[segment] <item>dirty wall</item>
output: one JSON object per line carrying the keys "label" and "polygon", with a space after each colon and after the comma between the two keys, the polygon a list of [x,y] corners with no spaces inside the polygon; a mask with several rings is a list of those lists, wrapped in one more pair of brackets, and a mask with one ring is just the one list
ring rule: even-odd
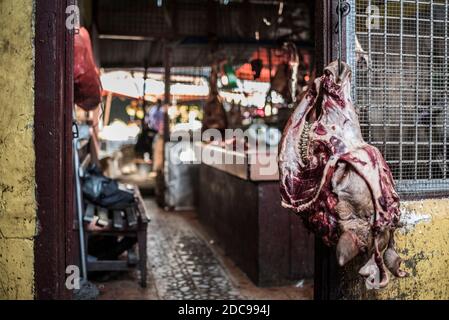
{"label": "dirty wall", "polygon": [[34,96],[34,52],[33,1],[27,0],[1,0],[0,5],[0,181],[0,299],[33,299],[34,267],[33,239],[36,233],[35,174],[35,158],[33,136]]}

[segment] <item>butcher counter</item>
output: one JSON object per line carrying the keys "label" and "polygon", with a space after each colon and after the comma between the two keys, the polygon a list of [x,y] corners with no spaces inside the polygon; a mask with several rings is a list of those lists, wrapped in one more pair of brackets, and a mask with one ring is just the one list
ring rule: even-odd
{"label": "butcher counter", "polygon": [[[314,236],[305,229],[300,218],[282,207],[280,203],[279,178],[277,166],[277,150],[264,152],[263,155],[249,152],[236,152],[216,146],[202,144],[197,146],[197,155],[201,150],[202,158],[200,169],[199,214],[201,222],[213,232],[218,243],[225,252],[247,275],[257,286],[278,286],[288,284],[301,279],[308,279],[313,278]],[[222,164],[226,158],[229,164]]]}

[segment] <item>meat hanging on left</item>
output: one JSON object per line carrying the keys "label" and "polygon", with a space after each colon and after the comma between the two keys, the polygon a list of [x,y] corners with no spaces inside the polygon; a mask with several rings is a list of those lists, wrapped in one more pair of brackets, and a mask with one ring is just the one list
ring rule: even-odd
{"label": "meat hanging on left", "polygon": [[102,88],[98,69],[95,63],[93,53],[91,40],[88,32],[83,26],[75,36],[74,59],[74,94],[75,102],[78,106],[87,111],[91,111],[97,108],[101,101]]}
{"label": "meat hanging on left", "polygon": [[366,264],[359,269],[359,274],[365,278],[367,287],[377,289],[387,286],[389,279],[387,269],[396,277],[404,277],[408,274],[399,268],[402,261],[395,249],[394,234],[399,225],[400,216],[399,201],[390,169],[379,150],[363,141],[358,117],[351,98],[351,69],[345,62],[340,73],[337,62],[333,62],[326,68],[323,76],[317,79],[297,107],[285,129],[279,153],[280,182],[282,205],[294,211],[302,217],[306,225],[329,246],[336,246],[337,259],[340,266],[344,266],[358,255],[364,255]]}
{"label": "meat hanging on left", "polygon": [[218,64],[214,64],[211,68],[210,81],[210,91],[209,96],[205,104],[204,109],[203,127],[202,128],[203,132],[209,129],[214,129],[220,131],[221,136],[223,140],[225,136],[225,130],[227,129],[228,125],[226,112],[223,105],[223,101],[219,94],[218,85],[218,80],[219,68]]}

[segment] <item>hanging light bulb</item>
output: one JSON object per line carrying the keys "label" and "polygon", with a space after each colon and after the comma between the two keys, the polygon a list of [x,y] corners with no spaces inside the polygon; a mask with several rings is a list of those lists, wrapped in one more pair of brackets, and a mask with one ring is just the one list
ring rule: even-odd
{"label": "hanging light bulb", "polygon": [[228,86],[229,83],[229,79],[227,75],[223,75],[221,78],[221,82],[223,86]]}
{"label": "hanging light bulb", "polygon": [[279,5],[278,15],[281,16],[283,15],[284,7],[284,3],[282,0]]}

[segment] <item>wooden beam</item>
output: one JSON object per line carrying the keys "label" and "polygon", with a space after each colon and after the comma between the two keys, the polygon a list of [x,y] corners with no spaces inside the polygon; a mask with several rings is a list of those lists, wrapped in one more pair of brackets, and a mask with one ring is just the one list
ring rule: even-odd
{"label": "wooden beam", "polygon": [[35,120],[36,188],[38,234],[35,240],[35,295],[37,299],[66,299],[71,297],[71,293],[65,288],[65,269],[68,264],[73,264],[77,261],[76,238],[73,228],[75,215],[73,206],[72,125],[73,90],[73,38],[74,32],[67,29],[65,23],[65,8],[75,2],[71,0],[62,1],[52,0],[36,0],[35,7]]}
{"label": "wooden beam", "polygon": [[[170,106],[171,104],[171,52],[172,52],[170,47],[166,42],[164,49],[164,58],[165,78],[164,76],[165,84],[165,97],[164,102],[166,106]],[[164,130],[163,137],[165,142],[169,141],[170,132],[169,129],[169,123],[168,112],[164,112]],[[165,156],[165,152],[164,150],[164,154]]]}
{"label": "wooden beam", "polygon": [[[317,77],[321,75],[328,64],[337,58],[338,54],[338,36],[335,32],[335,28],[338,20],[337,11],[338,0],[315,0],[315,40],[316,42],[315,55]],[[333,300],[339,298],[338,285],[340,273],[335,254],[335,248],[328,248],[317,236],[315,246],[315,273],[314,296],[316,300]],[[343,58],[346,58],[345,42],[347,37],[343,37]],[[345,25],[343,25],[343,35],[346,32]]]}
{"label": "wooden beam", "polygon": [[112,92],[109,92],[107,97],[105,109],[104,122],[104,126],[108,126],[110,121],[110,117],[112,104],[113,95]]}
{"label": "wooden beam", "polygon": [[171,100],[171,49],[168,44],[167,41],[164,46],[164,65],[165,75],[164,80],[165,84],[164,99],[165,104],[170,104]]}

